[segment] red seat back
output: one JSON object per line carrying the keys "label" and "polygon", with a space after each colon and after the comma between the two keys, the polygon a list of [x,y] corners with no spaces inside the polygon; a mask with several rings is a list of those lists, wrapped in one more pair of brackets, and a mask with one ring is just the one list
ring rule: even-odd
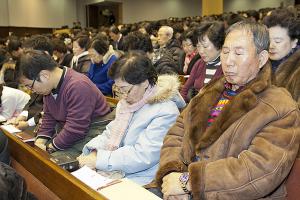
{"label": "red seat back", "polygon": [[300,158],[297,158],[292,168],[291,172],[288,177],[287,182],[287,194],[288,192],[287,200],[299,200],[300,198]]}

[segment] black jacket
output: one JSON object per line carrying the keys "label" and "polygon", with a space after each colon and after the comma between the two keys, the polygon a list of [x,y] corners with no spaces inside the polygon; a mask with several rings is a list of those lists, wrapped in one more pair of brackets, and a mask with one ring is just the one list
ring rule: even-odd
{"label": "black jacket", "polygon": [[182,49],[180,43],[177,39],[173,38],[167,43],[165,49],[171,53],[173,60],[177,63],[179,71],[179,74],[183,74],[183,69],[185,56],[185,52]]}
{"label": "black jacket", "polygon": [[37,200],[37,199],[34,195],[27,191],[27,188],[26,183],[23,177],[18,174],[17,174],[15,170],[9,166],[1,162],[0,163],[0,199],[3,200]]}

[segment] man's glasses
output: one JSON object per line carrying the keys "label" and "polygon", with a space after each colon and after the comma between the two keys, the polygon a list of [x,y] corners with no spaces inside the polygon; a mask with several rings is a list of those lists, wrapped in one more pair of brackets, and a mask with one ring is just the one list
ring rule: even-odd
{"label": "man's glasses", "polygon": [[32,84],[33,85],[28,86],[30,85],[26,85],[24,86],[30,90],[32,90],[34,86],[36,79],[37,78],[34,78]]}
{"label": "man's glasses", "polygon": [[126,90],[128,91],[123,91],[122,88],[119,87],[119,91],[122,96],[128,96],[131,92],[134,86],[133,84],[130,88],[131,89]]}

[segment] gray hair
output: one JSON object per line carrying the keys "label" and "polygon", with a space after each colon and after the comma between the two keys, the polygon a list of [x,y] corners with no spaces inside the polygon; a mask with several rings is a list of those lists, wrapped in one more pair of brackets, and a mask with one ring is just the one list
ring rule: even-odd
{"label": "gray hair", "polygon": [[270,41],[269,36],[269,32],[266,26],[262,24],[256,22],[244,21],[240,21],[230,26],[226,32],[226,36],[231,32],[235,30],[244,30],[252,34],[254,43],[255,45],[257,54],[258,54],[264,50],[268,50],[269,48]]}
{"label": "gray hair", "polygon": [[168,26],[161,26],[160,29],[164,29],[167,35],[169,35],[172,39],[173,35],[173,31],[174,32],[172,27]]}

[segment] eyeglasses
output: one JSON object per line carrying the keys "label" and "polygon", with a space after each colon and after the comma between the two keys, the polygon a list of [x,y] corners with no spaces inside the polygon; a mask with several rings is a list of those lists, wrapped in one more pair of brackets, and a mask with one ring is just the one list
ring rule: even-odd
{"label": "eyeglasses", "polygon": [[119,91],[122,96],[128,96],[131,92],[134,86],[133,84],[128,90],[124,92],[123,90],[122,92],[122,88],[118,87]]}
{"label": "eyeglasses", "polygon": [[32,90],[34,86],[36,79],[37,78],[34,78],[31,86],[26,85],[24,86],[30,90]]}

